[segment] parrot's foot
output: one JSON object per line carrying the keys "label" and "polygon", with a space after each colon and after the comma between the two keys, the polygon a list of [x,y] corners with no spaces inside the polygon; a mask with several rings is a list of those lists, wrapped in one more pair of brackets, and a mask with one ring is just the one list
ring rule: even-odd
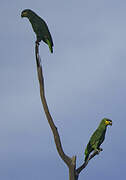
{"label": "parrot's foot", "polygon": [[94,151],[98,154],[102,151],[101,148],[99,148]]}
{"label": "parrot's foot", "polygon": [[99,151],[103,151],[103,149],[102,148],[98,148]]}
{"label": "parrot's foot", "polygon": [[39,41],[37,39],[35,43],[38,45],[39,45]]}

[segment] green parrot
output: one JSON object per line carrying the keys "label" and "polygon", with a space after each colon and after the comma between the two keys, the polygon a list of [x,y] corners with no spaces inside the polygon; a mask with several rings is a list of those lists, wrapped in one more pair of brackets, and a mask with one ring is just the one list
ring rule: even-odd
{"label": "green parrot", "polygon": [[51,52],[52,54],[53,52],[53,41],[47,25],[43,19],[36,14],[36,13],[29,9],[26,9],[22,11],[21,16],[22,17],[27,17],[29,20],[36,35],[37,39],[36,43],[40,44],[38,43],[42,40],[48,45]]}
{"label": "green parrot", "polygon": [[100,146],[103,142],[105,138],[106,130],[108,125],[112,125],[112,120],[105,118],[103,119],[102,119],[98,127],[91,137],[88,144],[87,145],[86,149],[85,150],[85,162],[86,162],[89,156],[92,151],[95,151],[99,153],[101,150],[102,152],[102,148],[100,148]]}

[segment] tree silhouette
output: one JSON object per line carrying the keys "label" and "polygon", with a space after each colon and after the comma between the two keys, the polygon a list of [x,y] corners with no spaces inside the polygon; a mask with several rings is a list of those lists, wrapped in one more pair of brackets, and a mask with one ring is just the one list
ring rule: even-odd
{"label": "tree silhouette", "polygon": [[76,155],[75,155],[72,157],[70,157],[64,152],[63,147],[61,142],[59,133],[57,128],[49,111],[49,109],[46,101],[44,85],[44,78],[43,74],[42,67],[41,59],[39,53],[39,44],[37,43],[35,43],[35,53],[36,59],[37,71],[39,83],[40,89],[40,94],[41,100],[47,120],[49,124],[53,134],[56,147],[57,150],[59,155],[64,162],[67,166],[69,169],[69,180],[78,180],[80,172],[86,167],[88,163],[92,158],[98,154],[98,152],[93,152],[89,157],[86,162],[83,162],[83,164],[79,166],[81,167],[76,168]]}

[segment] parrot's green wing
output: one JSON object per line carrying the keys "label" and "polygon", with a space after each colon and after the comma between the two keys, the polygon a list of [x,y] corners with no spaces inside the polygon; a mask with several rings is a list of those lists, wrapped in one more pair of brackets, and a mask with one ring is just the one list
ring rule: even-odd
{"label": "parrot's green wing", "polygon": [[[99,127],[94,133],[91,138],[90,141],[89,141],[92,147],[96,145],[97,146],[98,146],[104,141],[105,135],[105,131],[107,130],[101,130]],[[96,146],[96,148],[97,148],[97,147]]]}
{"label": "parrot's green wing", "polygon": [[37,37],[37,41],[40,42],[42,40],[48,45],[51,53],[53,53],[53,49],[52,46],[53,48],[53,43],[51,35],[47,26],[43,19],[39,18],[41,17],[37,17],[35,18],[33,19],[35,20],[30,20],[31,23],[34,31],[35,32]]}
{"label": "parrot's green wing", "polygon": [[51,44],[49,40],[47,38],[46,41],[49,47],[51,53],[53,53],[53,49]]}
{"label": "parrot's green wing", "polygon": [[96,149],[99,142],[99,140],[101,136],[99,129],[97,129],[93,134],[90,139],[88,144],[87,145],[86,149],[85,150],[85,160],[86,160],[91,152],[95,149]]}

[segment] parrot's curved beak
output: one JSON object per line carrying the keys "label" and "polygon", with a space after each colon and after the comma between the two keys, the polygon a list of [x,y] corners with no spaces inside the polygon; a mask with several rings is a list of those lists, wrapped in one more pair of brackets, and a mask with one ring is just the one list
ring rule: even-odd
{"label": "parrot's curved beak", "polygon": [[112,121],[110,121],[109,125],[113,126],[112,125]]}

